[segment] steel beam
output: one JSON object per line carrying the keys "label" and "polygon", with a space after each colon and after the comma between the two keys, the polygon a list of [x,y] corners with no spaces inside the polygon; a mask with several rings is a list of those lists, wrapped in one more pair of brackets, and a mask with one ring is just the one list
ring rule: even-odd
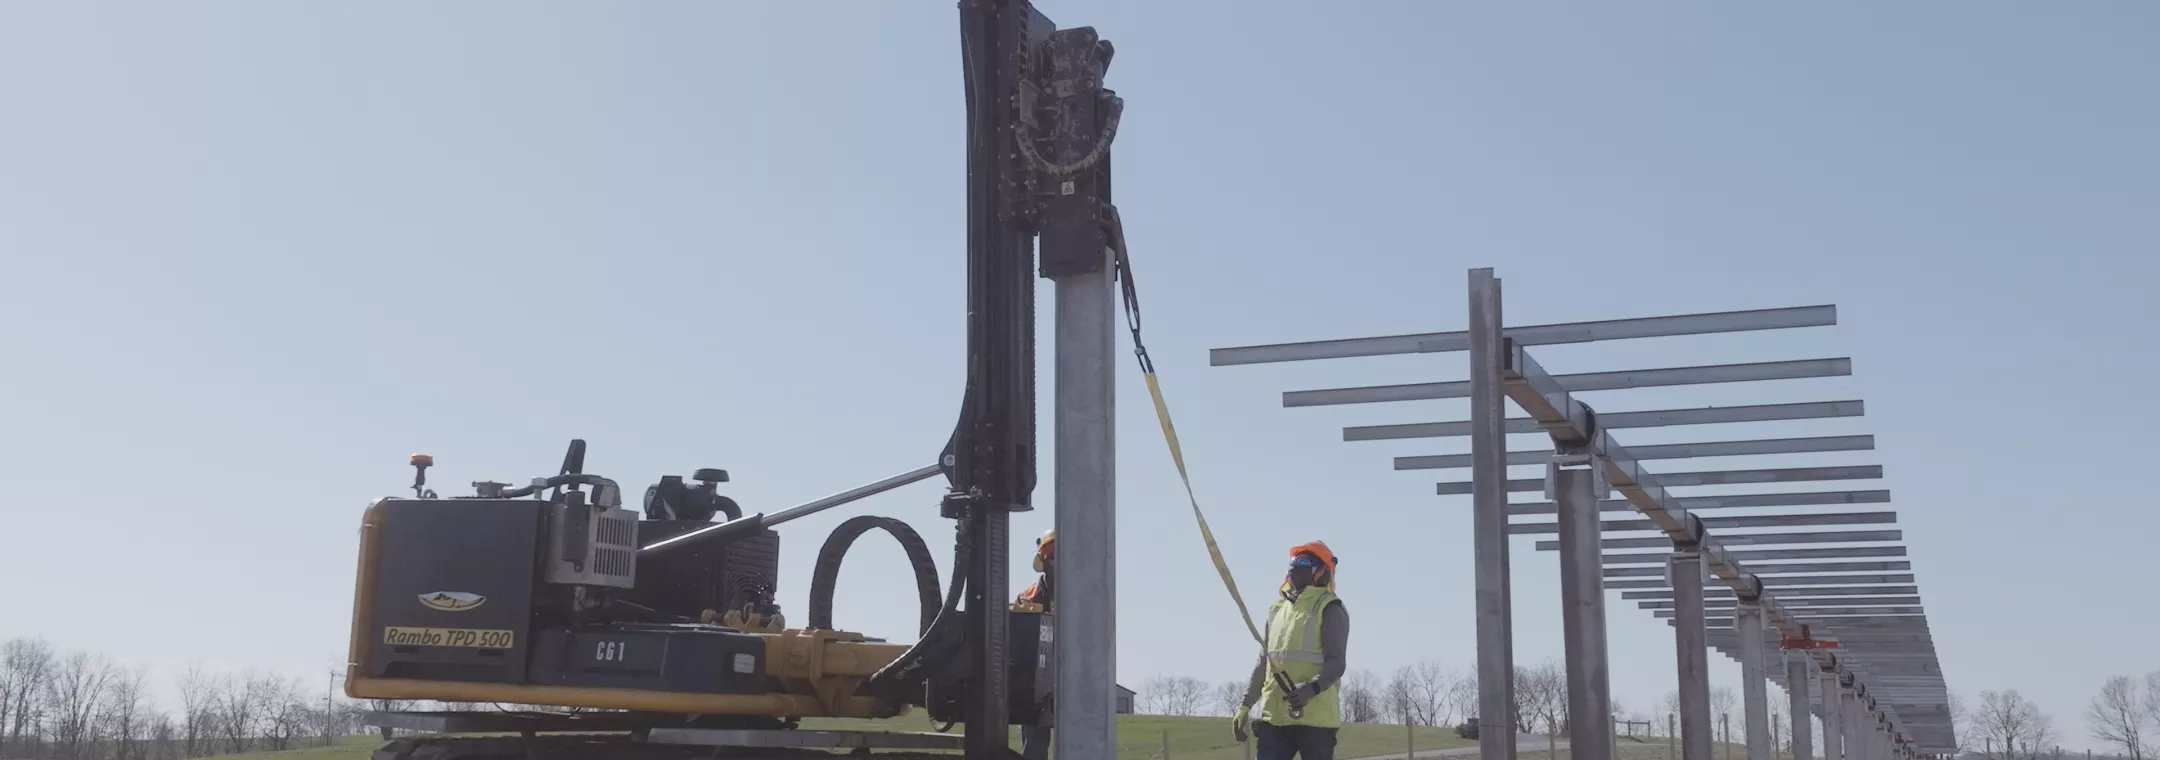
{"label": "steel beam", "polygon": [[[1877,524],[1895,524],[1897,512],[1874,512],[1786,514],[1704,517],[1700,519],[1704,528],[1808,527]],[[1610,520],[1603,523],[1603,530],[1618,532],[1663,530],[1663,526],[1650,520]],[[1507,530],[1514,535],[1539,535],[1557,533],[1557,523],[1512,523]]]}
{"label": "steel beam", "polygon": [[[1844,466],[1699,471],[1689,472],[1659,473],[1660,482],[1668,488],[1719,485],[1744,485],[1778,483],[1882,479],[1884,469],[1878,465]],[[1527,478],[1507,480],[1509,492],[1536,492],[1543,488],[1543,479]],[[1436,483],[1439,495],[1460,495],[1470,493],[1471,481],[1448,481]]]}
{"label": "steel beam", "polygon": [[[1551,376],[1564,390],[1579,392],[1844,376],[1851,375],[1851,358],[1833,358],[1613,371]],[[1288,408],[1464,398],[1470,395],[1469,381],[1438,382],[1291,391],[1283,392],[1283,406]]]}
{"label": "steel beam", "polygon": [[1471,398],[1473,429],[1471,454],[1465,464],[1473,467],[1473,520],[1480,736],[1480,760],[1515,760],[1515,731],[1511,717],[1514,707],[1511,598],[1506,505],[1506,459],[1504,374],[1505,368],[1501,283],[1490,268],[1472,269],[1469,279],[1469,319],[1465,348],[1469,351],[1470,379],[1466,384]]}
{"label": "steel beam", "polygon": [[[1858,586],[1831,586],[1795,588],[1781,591],[1779,595],[1780,601],[1790,598],[1797,599],[1802,598],[1883,595],[1914,595],[1918,593],[1917,587],[1910,585],[1883,586],[1879,585]],[[1622,599],[1674,599],[1674,594],[1671,590],[1650,590],[1628,591],[1622,593]],[[1730,597],[1734,595],[1730,589],[1707,589],[1706,594],[1715,597]]]}
{"label": "steel beam", "polygon": [[[1768,576],[1762,578],[1763,584],[1771,587],[1852,584],[1910,584],[1915,579],[1909,574],[1883,574],[1861,575],[1846,575]],[[1650,580],[1636,580],[1608,581],[1606,585],[1608,589],[1645,589],[1666,588],[1664,579]]]}
{"label": "steel beam", "polygon": [[[1914,615],[1923,614],[1923,608],[1918,606],[1885,606],[1864,605],[1849,607],[1805,607],[1789,606],[1789,612],[1798,617],[1805,619],[1845,615],[1866,616],[1895,615]],[[1653,610],[1653,616],[1659,618],[1671,618],[1675,616],[1675,610]],[[1743,607],[1725,608],[1734,611],[1727,614],[1737,614]]]}
{"label": "steel beam", "polygon": [[[1792,506],[1818,506],[1890,502],[1890,493],[1886,490],[1868,490],[1864,491],[1833,491],[1727,495],[1677,498],[1679,506],[1689,511],[1711,509]],[[1552,501],[1511,503],[1509,509],[1510,515],[1534,515],[1555,513]],[[1625,500],[1605,500],[1600,502],[1600,510],[1606,512],[1632,512],[1632,504]]]}
{"label": "steel beam", "polygon": [[[1718,538],[1725,546],[1752,546],[1806,544],[1824,544],[1901,541],[1903,537],[1900,530],[1866,531],[1791,532],[1748,534],[1724,534]],[[1653,538],[1609,538],[1602,541],[1604,549],[1625,549],[1648,548],[1656,546],[1660,540]],[[1540,541],[1536,544],[1537,550],[1546,550],[1547,545],[1557,547],[1555,542]]]}
{"label": "steel beam", "polygon": [[[1608,430],[1690,425],[1855,417],[1864,415],[1864,402],[1857,400],[1790,403],[1723,407],[1705,407],[1601,414],[1598,425]],[[1344,427],[1345,442],[1468,436],[1469,421],[1442,422]],[[1541,432],[1541,428],[1535,419],[1527,417],[1507,419],[1506,430],[1509,434],[1527,434]]]}
{"label": "steel beam", "polygon": [[[1803,549],[1747,550],[1729,550],[1735,560],[1746,562],[1788,560],[1884,557],[1898,557],[1907,556],[1907,548],[1902,546],[1859,546]],[[1603,559],[1605,566],[1628,565],[1661,564],[1660,555],[1653,553],[1637,553],[1633,554],[1606,554]]]}
{"label": "steel beam", "polygon": [[[1628,449],[1630,461],[1831,452],[1873,450],[1875,438],[1871,435],[1847,435],[1654,445]],[[1470,467],[1469,454],[1395,457],[1394,470],[1455,469]],[[1507,451],[1506,462],[1509,466],[1542,464],[1553,452],[1549,450]]]}
{"label": "steel beam", "polygon": [[[1910,561],[1882,561],[1878,562],[1835,562],[1813,563],[1763,564],[1750,565],[1750,570],[1759,576],[1805,573],[1872,572],[1910,571],[1912,567]],[[1605,578],[1639,577],[1661,577],[1665,574],[1660,569],[1649,567],[1609,567],[1604,567],[1603,574]]]}
{"label": "steel beam", "polygon": [[[1554,345],[1598,341],[1826,326],[1836,324],[1836,308],[1831,305],[1813,306],[1552,324],[1506,328],[1503,335],[1520,345]],[[1468,351],[1472,344],[1471,330],[1219,348],[1210,351],[1211,366],[1221,366],[1420,353]]]}
{"label": "steel beam", "polygon": [[[1879,596],[1875,597],[1844,597],[1819,599],[1805,598],[1798,599],[1787,597],[1780,598],[1781,603],[1797,612],[1813,608],[1834,606],[1843,607],[1866,606],[1917,606],[1920,602],[1920,596]],[[1739,600],[1732,598],[1706,598],[1706,607],[1710,609],[1730,609],[1739,606]],[[1671,600],[1639,601],[1638,608],[1651,610],[1672,609],[1675,603]]]}

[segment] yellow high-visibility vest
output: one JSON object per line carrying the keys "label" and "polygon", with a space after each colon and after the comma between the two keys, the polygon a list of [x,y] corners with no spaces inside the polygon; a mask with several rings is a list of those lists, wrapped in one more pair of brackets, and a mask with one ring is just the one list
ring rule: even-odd
{"label": "yellow high-visibility vest", "polygon": [[[1295,601],[1278,600],[1269,613],[1266,640],[1267,655],[1287,677],[1293,687],[1310,681],[1320,675],[1324,662],[1321,632],[1323,610],[1339,598],[1325,587],[1313,586],[1303,590]],[[1330,728],[1340,727],[1339,681],[1318,694],[1306,704],[1300,717],[1292,718],[1281,685],[1270,675],[1263,681],[1260,720],[1275,726],[1297,725]]]}

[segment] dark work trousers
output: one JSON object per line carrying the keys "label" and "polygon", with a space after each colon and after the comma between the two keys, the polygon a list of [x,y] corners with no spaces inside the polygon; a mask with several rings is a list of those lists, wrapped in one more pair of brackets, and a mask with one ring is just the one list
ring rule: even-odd
{"label": "dark work trousers", "polygon": [[1255,719],[1251,724],[1257,745],[1256,760],[1334,760],[1334,752],[1337,740],[1337,729],[1295,725],[1278,727]]}

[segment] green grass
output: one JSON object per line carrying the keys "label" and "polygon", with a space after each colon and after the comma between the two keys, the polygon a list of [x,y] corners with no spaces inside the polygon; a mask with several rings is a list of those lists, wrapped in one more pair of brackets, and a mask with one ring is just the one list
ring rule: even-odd
{"label": "green grass", "polygon": [[[1247,755],[1233,739],[1229,718],[1220,717],[1119,716],[1117,760],[1147,760],[1159,756],[1167,733],[1172,760],[1241,760]],[[1344,760],[1403,751],[1406,738],[1404,726],[1354,724],[1341,729],[1336,756]],[[346,738],[331,746],[219,756],[223,760],[365,760],[382,741],[374,736]],[[804,719],[803,728],[838,730],[934,731],[927,718],[921,715],[887,720]],[[1475,744],[1455,736],[1451,729],[1419,727],[1416,736],[1418,749],[1452,748]],[[1012,746],[1019,747],[1016,730]]]}

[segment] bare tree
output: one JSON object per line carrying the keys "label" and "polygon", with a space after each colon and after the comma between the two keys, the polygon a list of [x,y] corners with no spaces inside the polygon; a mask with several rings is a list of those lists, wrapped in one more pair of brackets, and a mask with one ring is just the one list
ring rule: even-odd
{"label": "bare tree", "polygon": [[85,756],[90,741],[95,738],[93,733],[94,723],[108,691],[108,685],[113,669],[111,664],[102,657],[85,652],[71,652],[59,659],[47,684],[48,702],[54,712],[50,729],[57,750],[68,758],[81,758]]}
{"label": "bare tree", "polygon": [[1413,712],[1417,717],[1418,724],[1436,726],[1446,725],[1453,720],[1453,703],[1450,697],[1450,689],[1453,677],[1442,665],[1432,661],[1423,661],[1408,668],[1412,697],[1415,703]]}
{"label": "bare tree", "polygon": [[1189,716],[1197,714],[1207,699],[1208,686],[1197,679],[1187,676],[1156,676],[1144,684],[1144,698],[1149,714],[1172,716]]}
{"label": "bare tree", "polygon": [[[1471,668],[1457,674],[1449,683],[1446,702],[1449,715],[1459,717],[1466,720],[1474,716],[1478,709],[1480,696],[1476,670]],[[1448,723],[1453,723],[1455,718],[1451,717]]]}
{"label": "bare tree", "polygon": [[56,660],[56,655],[50,644],[41,639],[17,638],[0,645],[0,757],[28,754],[18,749],[11,751],[9,747],[17,747],[34,742],[37,738],[35,729],[42,721],[43,697]]}
{"label": "bare tree", "polygon": [[1422,724],[1426,722],[1421,713],[1421,704],[1418,698],[1416,670],[1410,666],[1401,666],[1393,673],[1381,691],[1382,710],[1392,718],[1399,717],[1405,724],[1414,725]]}
{"label": "bare tree", "polygon": [[2108,679],[2087,706],[2086,719],[2088,730],[2093,737],[2120,748],[2129,760],[2144,760],[2143,745],[2144,730],[2151,719],[2145,711],[2150,699],[2139,683],[2125,676],[2116,676]]}
{"label": "bare tree", "polygon": [[1990,742],[1996,752],[1989,757],[2004,760],[2033,760],[2040,756],[2041,750],[2056,740],[2051,718],[2013,688],[2004,692],[1987,691],[1981,692],[1981,705],[1972,715],[1973,727]]}
{"label": "bare tree", "polygon": [[1534,667],[1517,666],[1515,680],[1518,729],[1525,733],[1536,733],[1541,728],[1548,732],[1554,731],[1567,717],[1567,693],[1565,672],[1558,662],[1549,659]]}
{"label": "bare tree", "polygon": [[1971,752],[1980,745],[1974,736],[1975,732],[1972,729],[1972,714],[1961,695],[1955,692],[1948,692],[1948,708],[1952,731],[1958,746],[1956,748],[1959,753]]}
{"label": "bare tree", "polygon": [[2142,710],[2147,720],[2157,728],[2160,728],[2160,671],[2153,671],[2145,675],[2144,679]]}
{"label": "bare tree", "polygon": [[106,696],[99,721],[99,733],[113,744],[112,760],[140,760],[142,747],[138,746],[144,739],[144,713],[147,708],[146,675],[141,666],[113,668],[109,679]]}
{"label": "bare tree", "polygon": [[1221,682],[1213,687],[1211,702],[1213,706],[1221,710],[1221,715],[1234,715],[1239,708],[1243,706],[1244,695],[1247,689],[1247,682],[1234,680]]}
{"label": "bare tree", "polygon": [[1346,673],[1339,686],[1339,697],[1343,721],[1351,723],[1386,723],[1381,696],[1373,684],[1374,678],[1368,671],[1358,670]]}
{"label": "bare tree", "polygon": [[1738,701],[1737,696],[1733,690],[1726,686],[1715,686],[1710,693],[1710,702],[1712,715],[1722,717],[1728,717]]}
{"label": "bare tree", "polygon": [[179,675],[179,743],[182,757],[196,758],[210,751],[210,744],[216,731],[216,679],[203,671],[203,665],[190,664],[184,673]]}

